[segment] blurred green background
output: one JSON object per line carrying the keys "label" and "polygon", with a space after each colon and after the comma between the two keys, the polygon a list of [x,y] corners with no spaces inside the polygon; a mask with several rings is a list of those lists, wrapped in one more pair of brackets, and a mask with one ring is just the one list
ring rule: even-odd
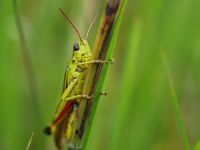
{"label": "blurred green background", "polygon": [[[169,87],[169,82],[167,76],[167,71],[160,54],[162,50],[167,56],[174,86],[178,99],[179,105],[189,141],[192,149],[196,143],[200,135],[200,103],[199,99],[200,95],[200,71],[199,67],[200,61],[200,0],[129,0],[123,16],[117,42],[115,48],[114,57],[116,62],[110,67],[104,88],[108,95],[101,98],[98,107],[87,149],[90,150],[118,150],[122,149],[133,150],[179,150],[183,149],[183,144],[176,125],[175,113],[173,107],[172,98]],[[33,131],[35,132],[30,149],[47,150],[55,149],[52,137],[46,137],[42,131],[52,118],[59,99],[66,64],[72,54],[72,47],[77,38],[71,26],[67,23],[63,16],[59,13],[58,8],[62,8],[73,21],[84,38],[88,28],[97,11],[101,6],[103,2],[99,0],[76,0],[72,1],[66,0],[38,0],[32,1],[22,0],[18,0],[19,12],[21,19],[35,74],[34,87],[29,84],[22,54],[19,36],[14,16],[12,1],[4,0],[0,2],[0,50],[0,116],[1,120],[0,125],[0,149],[9,150],[13,149],[18,150],[25,149],[29,139]],[[100,19],[100,14],[89,36],[89,42],[92,48]]]}

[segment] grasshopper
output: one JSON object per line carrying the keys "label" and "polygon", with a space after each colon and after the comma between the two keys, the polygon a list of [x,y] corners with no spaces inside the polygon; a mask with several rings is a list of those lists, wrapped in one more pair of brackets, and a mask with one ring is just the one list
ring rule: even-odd
{"label": "grasshopper", "polygon": [[77,34],[79,38],[79,41],[74,43],[73,48],[73,54],[71,59],[68,64],[68,66],[65,72],[62,92],[59,104],[58,104],[55,115],[50,125],[46,127],[45,126],[44,132],[48,135],[49,135],[53,134],[56,147],[60,150],[63,146],[65,140],[68,144],[68,146],[69,146],[74,134],[75,134],[76,124],[78,117],[78,110],[77,112],[80,102],[84,99],[89,99],[92,97],[87,95],[82,94],[84,83],[86,76],[87,71],[90,64],[101,63],[108,63],[112,61],[112,60],[107,61],[101,60],[92,60],[92,53],[87,41],[82,38],[81,37],[78,31],[71,21],[65,14],[61,9],[59,9],[61,13],[62,13],[72,26]]}

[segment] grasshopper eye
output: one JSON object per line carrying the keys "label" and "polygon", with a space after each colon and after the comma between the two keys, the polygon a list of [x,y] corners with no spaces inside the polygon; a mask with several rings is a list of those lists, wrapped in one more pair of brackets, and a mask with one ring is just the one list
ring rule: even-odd
{"label": "grasshopper eye", "polygon": [[77,43],[75,43],[73,47],[74,51],[78,51],[79,49],[79,44]]}

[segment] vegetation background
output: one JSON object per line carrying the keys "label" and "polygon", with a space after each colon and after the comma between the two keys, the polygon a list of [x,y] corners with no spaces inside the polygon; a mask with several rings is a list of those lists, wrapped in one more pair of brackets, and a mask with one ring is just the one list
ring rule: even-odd
{"label": "vegetation background", "polygon": [[[115,64],[110,67],[104,88],[108,95],[100,100],[87,148],[89,150],[118,150],[122,149],[145,150],[179,150],[183,149],[183,143],[177,127],[172,95],[169,86],[169,81],[167,77],[168,72],[161,56],[161,52],[166,54],[169,64],[171,75],[181,114],[191,148],[196,144],[200,135],[200,103],[199,99],[200,95],[200,71],[199,67],[200,61],[200,0],[129,0],[124,13],[114,54]],[[35,79],[31,78],[33,84],[29,84],[21,48],[19,35],[14,16],[13,5],[12,1],[2,0],[0,4],[0,66],[1,70],[0,77],[0,149],[8,150],[13,149],[18,150],[25,149],[32,132],[35,132],[30,149],[45,150],[55,149],[52,137],[46,137],[42,131],[44,126],[48,124],[54,114],[55,109],[59,99],[66,64],[72,54],[72,47],[77,38],[71,26],[65,20],[58,10],[61,7],[73,21],[83,37],[86,35],[86,32],[98,9],[102,6],[103,2],[99,0],[76,0],[72,1],[68,0],[38,0],[32,1],[22,0],[18,0],[19,12],[25,34],[26,41],[33,66]],[[92,48],[100,19],[100,14],[89,36],[89,42]]]}

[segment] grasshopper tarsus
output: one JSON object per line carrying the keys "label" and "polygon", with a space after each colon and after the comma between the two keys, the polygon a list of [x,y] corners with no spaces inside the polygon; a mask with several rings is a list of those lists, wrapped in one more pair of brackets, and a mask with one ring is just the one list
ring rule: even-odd
{"label": "grasshopper tarsus", "polygon": [[103,91],[99,93],[101,94],[99,95],[107,96],[107,92]]}
{"label": "grasshopper tarsus", "polygon": [[113,58],[109,59],[109,63],[111,64],[115,63],[115,59],[112,57]]}

